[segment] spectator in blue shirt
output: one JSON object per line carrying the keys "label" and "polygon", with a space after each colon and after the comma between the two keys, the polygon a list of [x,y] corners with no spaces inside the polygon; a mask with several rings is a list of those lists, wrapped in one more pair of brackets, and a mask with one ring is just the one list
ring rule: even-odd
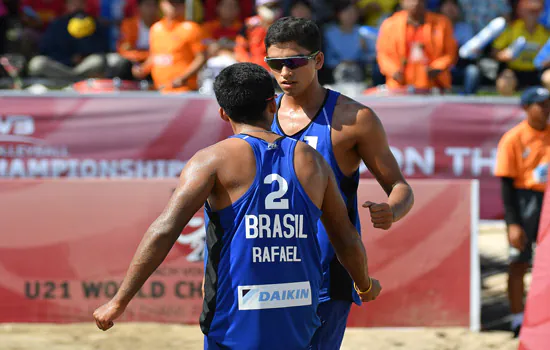
{"label": "spectator in blue shirt", "polygon": [[[360,81],[364,80],[364,69],[367,62],[367,54],[368,50],[366,41],[362,37],[359,32],[360,27],[358,23],[359,17],[359,11],[351,1],[341,1],[336,5],[337,24],[332,24],[327,26],[324,32],[325,48],[324,46],[325,60],[325,66],[334,72],[353,72],[349,78]],[[345,76],[342,80],[349,81]]]}
{"label": "spectator in blue shirt", "polygon": [[[462,93],[467,95],[476,93],[479,87],[481,76],[480,70],[476,63],[476,62],[460,58],[451,71],[453,85],[461,85],[463,88]],[[441,4],[440,11],[441,13],[450,19],[453,24],[454,36],[458,46],[459,47],[465,43],[475,35],[471,24],[460,20],[462,12],[457,0],[443,0]]]}

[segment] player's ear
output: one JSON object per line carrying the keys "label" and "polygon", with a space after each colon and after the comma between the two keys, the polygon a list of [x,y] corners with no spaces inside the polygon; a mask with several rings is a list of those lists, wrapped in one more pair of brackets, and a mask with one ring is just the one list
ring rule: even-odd
{"label": "player's ear", "polygon": [[220,106],[219,111],[220,118],[226,122],[229,122],[229,117],[226,112],[225,112],[223,108],[222,109]]}
{"label": "player's ear", "polygon": [[268,101],[267,109],[270,114],[273,115],[276,113],[277,109],[277,104],[274,98]]}
{"label": "player's ear", "polygon": [[315,68],[316,70],[320,70],[323,67],[324,63],[324,53],[322,52],[320,52],[316,55],[315,60]]}

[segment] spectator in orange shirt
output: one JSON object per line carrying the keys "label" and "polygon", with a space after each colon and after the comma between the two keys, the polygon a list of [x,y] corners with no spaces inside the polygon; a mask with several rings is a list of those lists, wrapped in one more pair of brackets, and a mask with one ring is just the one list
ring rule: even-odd
{"label": "spectator in orange shirt", "polygon": [[548,172],[550,161],[550,129],[548,123],[550,108],[550,91],[540,86],[533,86],[525,90],[521,97],[521,104],[526,114],[526,119],[504,134],[498,145],[495,175],[501,179],[501,190],[505,213],[505,219],[509,244],[508,294],[511,317],[511,329],[517,338],[523,320],[524,300],[525,292],[524,277],[532,263],[542,209],[543,199],[548,180]]}
{"label": "spectator in orange shirt", "polygon": [[120,29],[120,37],[117,43],[117,53],[112,53],[107,56],[111,66],[115,67],[109,76],[118,77],[122,79],[132,79],[131,69],[133,64],[140,64],[146,61],[149,55],[149,34],[151,26],[158,20],[159,8],[157,0],[138,0],[138,14],[130,18],[127,18],[122,21]]}
{"label": "spectator in orange shirt", "polygon": [[149,40],[150,48],[150,56],[143,64],[134,66],[132,70],[134,77],[142,79],[151,73],[155,87],[163,92],[181,92],[197,90],[197,74],[206,61],[206,48],[203,42],[204,37],[202,29],[197,23],[185,20],[186,7],[185,0],[161,0],[160,5],[164,18],[151,27]]}
{"label": "spectator in orange shirt", "polygon": [[208,52],[210,57],[218,55],[221,49],[233,53],[236,38],[242,28],[243,24],[239,18],[240,12],[239,2],[236,0],[220,0],[217,7],[218,19],[207,22],[203,24],[204,35],[208,46]]}
{"label": "spectator in orange shirt", "polygon": [[386,77],[386,83],[389,89],[397,89],[412,86],[416,89],[423,90],[434,88],[447,89],[451,87],[451,76],[450,69],[455,64],[457,56],[457,47],[453,34],[453,28],[450,20],[443,16],[425,10],[425,0],[402,0],[402,6],[404,10],[396,13],[382,23],[377,43],[377,60],[381,71]]}
{"label": "spectator in orange shirt", "polygon": [[255,63],[269,69],[267,65],[264,61],[266,55],[266,51],[264,41],[268,29],[271,24],[281,16],[282,12],[279,0],[256,0],[256,8],[258,15],[250,18],[246,20],[241,34],[237,37],[235,50],[236,58],[239,62],[250,62]]}

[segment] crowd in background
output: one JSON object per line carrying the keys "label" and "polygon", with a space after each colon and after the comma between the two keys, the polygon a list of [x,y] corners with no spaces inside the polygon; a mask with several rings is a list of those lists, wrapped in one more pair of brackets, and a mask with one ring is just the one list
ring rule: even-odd
{"label": "crowd in background", "polygon": [[[494,86],[501,95],[511,95],[524,87],[541,83],[550,87],[550,72],[534,67],[533,58],[550,36],[550,2],[542,0],[370,0],[192,0],[193,14],[189,13],[190,4],[183,0],[0,0],[0,54],[17,54],[26,59],[20,74],[24,77],[44,81],[72,83],[92,78],[119,78],[124,81],[150,81],[153,88],[165,92],[175,92],[211,89],[212,78],[223,68],[235,62],[250,61],[266,67],[263,39],[270,24],[283,15],[314,19],[323,31],[325,64],[320,73],[320,81],[325,84],[344,82],[368,82],[368,86],[384,86],[390,89],[429,91],[436,89],[466,94],[476,94],[481,86]],[[507,29],[489,45],[479,58],[469,60],[458,57],[458,48],[470,39],[496,17],[504,17],[508,22]],[[510,54],[509,45],[522,35],[527,41],[525,48],[517,57]],[[5,66],[0,75],[8,73]]]}

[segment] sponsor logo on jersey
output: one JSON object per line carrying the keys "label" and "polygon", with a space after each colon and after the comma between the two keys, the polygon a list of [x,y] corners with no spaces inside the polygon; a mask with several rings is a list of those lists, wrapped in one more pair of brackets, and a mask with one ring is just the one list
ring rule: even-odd
{"label": "sponsor logo on jersey", "polygon": [[311,305],[312,303],[311,289],[309,281],[299,282],[279,284],[268,284],[264,285],[238,286],[238,296],[239,310],[253,310],[282,308]]}

